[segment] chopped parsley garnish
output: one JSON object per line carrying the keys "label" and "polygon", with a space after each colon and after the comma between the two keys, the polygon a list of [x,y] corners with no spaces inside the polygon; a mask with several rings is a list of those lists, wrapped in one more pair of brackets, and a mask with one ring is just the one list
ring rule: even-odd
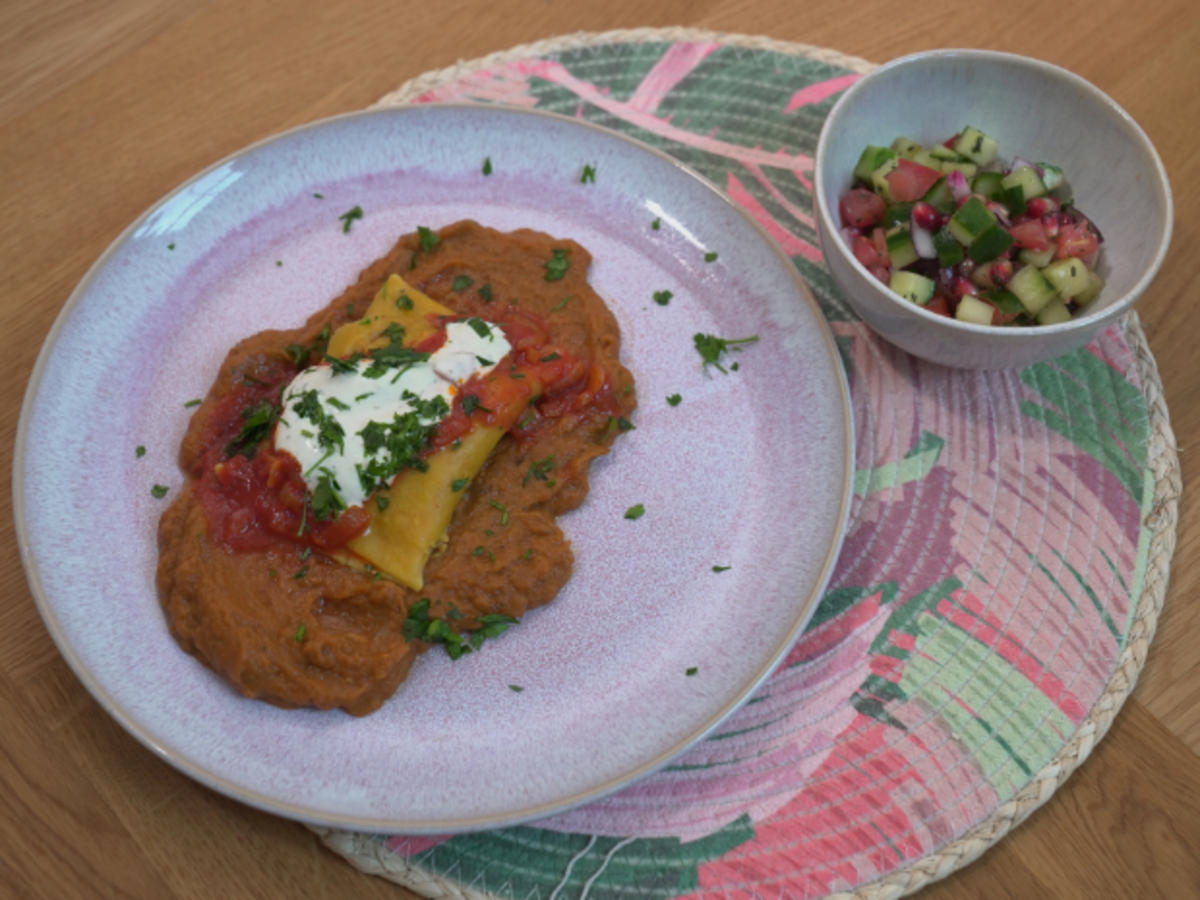
{"label": "chopped parsley garnish", "polygon": [[331,334],[331,327],[327,322],[322,330],[310,345],[292,344],[287,346],[286,351],[296,368],[303,368],[308,365],[310,358],[323,356]]}
{"label": "chopped parsley garnish", "polygon": [[674,294],[669,290],[654,291],[653,298],[656,303],[663,306],[668,305]]}
{"label": "chopped parsley garnish", "polygon": [[656,217],[651,224],[651,228],[654,230],[660,230],[661,226],[661,217]]}
{"label": "chopped parsley garnish", "polygon": [[573,295],[564,296],[561,301],[554,306],[550,308],[550,312],[558,311],[564,308],[573,297]]}
{"label": "chopped parsley garnish", "polygon": [[727,370],[720,364],[720,356],[726,352],[740,349],[739,345],[757,342],[758,335],[743,338],[727,339],[708,334],[696,333],[694,337],[695,348],[702,358],[704,367],[711,364],[724,374],[728,374]]}
{"label": "chopped parsley garnish", "polygon": [[174,251],[177,245],[173,242],[169,243],[167,249],[170,251]]}
{"label": "chopped parsley garnish", "polygon": [[189,408],[197,406],[202,403],[202,398],[194,398],[183,403],[185,408]]}
{"label": "chopped parsley garnish", "polygon": [[295,633],[295,640],[298,642],[302,642],[305,640],[307,632],[307,628],[305,623],[301,623],[298,627]]}
{"label": "chopped parsley garnish", "polygon": [[391,422],[372,420],[358,433],[362,439],[364,451],[369,458],[357,467],[359,479],[364,491],[369,494],[379,488],[386,487],[400,471],[408,469],[423,471],[429,467],[422,456],[440,421],[449,411],[445,400],[440,395],[424,400],[408,390],[401,397],[412,407],[408,412],[395,415]]}
{"label": "chopped parsley garnish", "polygon": [[519,693],[525,689],[521,685],[513,684],[509,684],[508,687],[512,692]]}
{"label": "chopped parsley garnish", "polygon": [[[292,409],[300,418],[309,420],[317,429],[317,439],[319,446],[329,451],[344,450],[345,431],[335,417],[322,408],[317,390],[310,389],[302,393],[292,405]],[[295,394],[287,399],[294,399]]]}
{"label": "chopped parsley garnish", "polygon": [[412,310],[414,306],[414,302],[410,296],[405,291],[401,291],[400,295],[395,302],[397,308],[403,311],[407,311]]}
{"label": "chopped parsley garnish", "polygon": [[482,405],[478,396],[473,394],[462,394],[462,406],[464,413],[468,416],[479,410],[489,414],[491,411]]}
{"label": "chopped parsley garnish", "polygon": [[309,566],[305,565],[294,574],[293,578],[297,580],[302,580],[307,574],[309,570]]}
{"label": "chopped parsley garnish", "polygon": [[323,193],[317,192],[313,192],[312,196],[317,199],[323,199],[324,197]]}
{"label": "chopped parsley garnish", "polygon": [[485,283],[479,288],[477,292],[482,299],[486,302],[491,302],[494,298],[493,289],[490,283]]}
{"label": "chopped parsley garnish", "polygon": [[459,478],[452,481],[451,488],[453,492],[460,492],[469,482],[470,478]]}
{"label": "chopped parsley garnish", "polygon": [[506,507],[498,501],[491,499],[489,501],[489,505],[498,510],[501,514],[500,522],[501,526],[507,526],[509,519],[509,513]]}
{"label": "chopped parsley garnish", "polygon": [[442,644],[451,658],[456,660],[466,653],[477,651],[485,640],[500,636],[509,626],[520,622],[517,618],[502,614],[488,614],[478,618],[479,629],[461,633],[452,629],[447,620],[429,616],[430,598],[423,598],[409,609],[403,627],[403,633],[406,639]]}
{"label": "chopped parsley garnish", "polygon": [[537,460],[531,463],[522,482],[523,486],[527,486],[531,480],[547,481],[549,473],[554,469],[556,464],[554,455],[552,454],[540,460]]}
{"label": "chopped parsley garnish", "polygon": [[165,497],[169,490],[167,486],[159,484],[154,484],[151,489],[151,493],[154,498],[159,499]]}
{"label": "chopped parsley garnish", "polygon": [[623,417],[619,417],[609,416],[604,430],[601,434],[597,442],[602,444],[606,443],[612,439],[618,431],[625,432],[636,429],[635,425],[627,419]]}
{"label": "chopped parsley garnish", "polygon": [[715,573],[719,573],[730,570],[732,566],[725,565],[713,565],[711,570]]}
{"label": "chopped parsley garnish", "polygon": [[485,159],[482,166],[482,174],[486,176],[493,174],[493,166],[489,155]]}
{"label": "chopped parsley garnish", "polygon": [[146,449],[144,445],[138,445],[135,449],[135,455],[138,459],[146,455]]}
{"label": "chopped parsley garnish", "polygon": [[545,281],[557,281],[562,279],[566,274],[570,267],[571,263],[565,248],[554,248],[552,252],[552,257],[544,264],[546,270]]}
{"label": "chopped parsley garnish", "polygon": [[426,226],[418,226],[418,238],[420,249],[426,252],[430,252],[439,244],[441,240],[440,236],[431,229]]}
{"label": "chopped parsley garnish", "polygon": [[349,411],[352,407],[343,401],[336,397],[330,397],[326,399],[327,404],[341,411]]}
{"label": "chopped parsley garnish", "polygon": [[704,258],[705,262],[711,263],[718,259],[718,253],[715,251],[710,251],[705,253]]}
{"label": "chopped parsley garnish", "polygon": [[465,321],[479,337],[494,340],[494,336],[490,325],[483,320],[477,317],[471,317]]}
{"label": "chopped parsley garnish", "polygon": [[589,164],[585,164],[580,177],[580,183],[594,183],[596,172],[595,167]]}
{"label": "chopped parsley garnish", "polygon": [[624,518],[634,520],[641,518],[645,513],[645,509],[643,504],[639,503],[628,508],[624,514]]}
{"label": "chopped parsley garnish", "polygon": [[350,233],[354,221],[362,219],[364,214],[361,206],[357,205],[338,217],[342,222],[342,229],[343,233]]}
{"label": "chopped parsley garnish", "polygon": [[320,476],[316,485],[311,494],[310,503],[314,514],[318,521],[324,521],[335,518],[347,506],[337,492],[335,484],[329,473],[325,470]]}
{"label": "chopped parsley garnish", "polygon": [[698,667],[693,666],[687,669],[685,674],[690,677],[696,675],[698,672]]}
{"label": "chopped parsley garnish", "polygon": [[454,280],[452,284],[452,291],[460,293],[474,284],[474,279],[466,275],[459,275]]}
{"label": "chopped parsley garnish", "polygon": [[556,353],[551,353],[545,356],[541,357],[541,362],[549,362],[557,360],[561,358],[560,354]]}
{"label": "chopped parsley garnish", "polygon": [[248,459],[253,458],[259,443],[270,435],[272,429],[279,416],[280,409],[269,400],[264,400],[242,410],[243,425],[237,436],[227,443],[224,454],[227,458],[240,453]]}
{"label": "chopped parsley garnish", "polygon": [[674,407],[679,405],[682,399],[681,394],[677,393],[666,396],[666,401],[670,406]]}
{"label": "chopped parsley garnish", "polygon": [[390,497],[380,493],[376,498],[376,503],[378,510],[382,512],[387,509],[390,504]]}

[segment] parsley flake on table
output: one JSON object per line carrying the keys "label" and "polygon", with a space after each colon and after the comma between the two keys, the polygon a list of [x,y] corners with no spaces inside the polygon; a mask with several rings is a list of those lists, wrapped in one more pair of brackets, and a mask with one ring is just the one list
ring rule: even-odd
{"label": "parsley flake on table", "polygon": [[759,338],[755,335],[749,337],[728,339],[709,334],[695,333],[694,338],[695,348],[702,358],[704,367],[712,365],[725,374],[729,373],[719,361],[723,353],[741,349],[740,345],[756,342]]}
{"label": "parsley flake on table", "polygon": [[650,227],[654,230],[660,230],[661,226],[661,219],[660,217],[653,220]]}
{"label": "parsley flake on table", "polygon": [[685,674],[690,677],[696,675],[698,672],[698,667],[693,666],[687,669]]}
{"label": "parsley flake on table", "polygon": [[668,305],[674,294],[669,290],[662,290],[654,292],[653,297],[654,301],[658,304],[664,306]]}
{"label": "parsley flake on table", "polygon": [[585,164],[580,177],[580,183],[594,183],[596,172],[595,167],[589,164]]}
{"label": "parsley flake on table", "polygon": [[634,520],[641,518],[645,513],[645,509],[643,504],[639,503],[628,508],[624,514],[624,518]]}
{"label": "parsley flake on table", "polygon": [[732,566],[725,565],[713,565],[711,570],[715,573],[719,573],[730,570]]}
{"label": "parsley flake on table", "polygon": [[161,499],[166,496],[169,490],[167,486],[159,484],[154,484],[151,489],[152,496],[157,499]]}
{"label": "parsley flake on table", "polygon": [[705,262],[711,263],[718,259],[718,253],[715,251],[710,251],[705,253],[704,258]]}
{"label": "parsley flake on table", "polygon": [[202,400],[201,398],[194,398],[187,401],[183,404],[185,408],[191,408],[197,406],[201,404]]}
{"label": "parsley flake on table", "polygon": [[138,459],[146,455],[146,449],[144,445],[138,445],[135,449],[135,455]]}
{"label": "parsley flake on table", "polygon": [[493,174],[493,166],[489,155],[484,160],[482,167],[482,174],[486,176]]}
{"label": "parsley flake on table", "polygon": [[516,693],[520,693],[524,690],[523,686],[515,684],[509,684],[508,687],[510,690]]}
{"label": "parsley flake on table", "polygon": [[677,393],[666,396],[666,401],[670,406],[674,407],[679,405],[682,399],[681,394]]}
{"label": "parsley flake on table", "polygon": [[362,219],[364,214],[361,206],[357,205],[356,206],[339,216],[339,220],[342,221],[342,229],[343,233],[350,233],[354,221]]}

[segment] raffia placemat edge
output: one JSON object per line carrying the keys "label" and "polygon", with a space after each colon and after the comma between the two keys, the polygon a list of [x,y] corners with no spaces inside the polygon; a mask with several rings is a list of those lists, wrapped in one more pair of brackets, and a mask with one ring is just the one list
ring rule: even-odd
{"label": "raffia placemat edge", "polygon": [[[1182,480],[1176,444],[1157,367],[1136,312],[1126,315],[1123,326],[1148,408],[1150,431],[1146,459],[1154,479],[1153,501],[1144,523],[1151,531],[1144,582],[1129,633],[1115,669],[1097,703],[1060,751],[1020,790],[986,819],[949,844],[901,869],[851,891],[833,895],[841,900],[888,900],[910,894],[972,862],[1043,805],[1093,751],[1133,689],[1147,657],[1166,594],[1171,560],[1175,549]],[[419,75],[377,100],[373,109],[408,103],[437,86],[467,74],[515,60],[590,46],[626,42],[709,42],[809,57],[857,72],[868,72],[876,64],[824,48],[765,37],[681,27],[624,29],[601,32],[581,32],[539,40]],[[420,868],[387,848],[379,836],[312,827],[325,844],[361,871],[396,882],[425,897],[461,900],[496,900],[495,896]]]}

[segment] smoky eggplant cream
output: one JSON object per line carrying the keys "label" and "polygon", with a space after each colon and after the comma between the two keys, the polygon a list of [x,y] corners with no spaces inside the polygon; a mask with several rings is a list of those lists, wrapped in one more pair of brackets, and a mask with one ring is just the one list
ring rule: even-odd
{"label": "smoky eggplant cream", "polygon": [[393,695],[418,656],[438,643],[455,659],[518,622],[527,610],[550,602],[570,578],[574,556],[555,518],[585,501],[590,465],[627,431],[636,402],[633,377],[620,360],[620,333],[615,317],[587,282],[590,254],[576,242],[525,229],[504,233],[466,220],[435,231],[422,226],[361,272],[357,282],[296,330],[263,330],[230,349],[207,396],[194,411],[179,452],[186,483],[160,520],[157,584],[166,619],[175,640],[246,695],[286,707],[342,708],[353,715],[368,715]]}

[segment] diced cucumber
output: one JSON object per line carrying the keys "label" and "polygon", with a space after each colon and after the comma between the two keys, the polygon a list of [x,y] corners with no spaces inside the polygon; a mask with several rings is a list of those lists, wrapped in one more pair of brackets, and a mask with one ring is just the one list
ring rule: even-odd
{"label": "diced cucumber", "polygon": [[971,182],[971,188],[974,193],[978,193],[990,200],[994,199],[1002,192],[1001,183],[1003,176],[1000,172],[986,171],[979,171]]}
{"label": "diced cucumber", "polygon": [[938,212],[944,215],[952,214],[957,206],[956,200],[946,177],[942,177],[932,186],[923,198],[924,202],[928,203]]}
{"label": "diced cucumber", "polygon": [[1010,319],[1025,315],[1025,308],[1019,298],[1009,291],[1002,288],[998,288],[985,293],[986,298],[999,310],[1002,317]]}
{"label": "diced cucumber", "polygon": [[999,224],[995,224],[980,235],[968,246],[967,252],[971,259],[977,263],[989,262],[1004,254],[1013,245],[1013,239],[1010,233]]}
{"label": "diced cucumber", "polygon": [[918,142],[907,137],[899,136],[892,142],[891,149],[901,157],[911,159],[913,155],[923,149],[922,145]]}
{"label": "diced cucumber", "polygon": [[1024,214],[1026,210],[1026,201],[1023,186],[1019,184],[1006,187],[1002,185],[999,198],[1012,216],[1016,217]]}
{"label": "diced cucumber", "polygon": [[977,238],[989,229],[996,225],[996,218],[979,197],[972,196],[958,208],[952,216],[947,226],[955,238],[965,246],[969,246]]}
{"label": "diced cucumber", "polygon": [[868,145],[860,156],[853,173],[855,178],[864,182],[870,182],[872,173],[889,160],[895,161],[897,154],[890,148]]}
{"label": "diced cucumber", "polygon": [[1061,168],[1051,164],[1039,162],[1037,166],[1041,171],[1041,179],[1047,191],[1052,192],[1059,188],[1064,183],[1065,175]]}
{"label": "diced cucumber", "polygon": [[945,160],[940,162],[940,171],[947,173],[958,170],[969,180],[973,178],[978,172],[978,167],[975,163],[968,161],[951,161]]}
{"label": "diced cucumber", "polygon": [[906,299],[921,306],[927,305],[933,296],[936,282],[926,277],[911,271],[897,271],[891,277],[889,285],[890,289]]}
{"label": "diced cucumber", "polygon": [[1054,261],[1042,269],[1042,274],[1057,290],[1061,296],[1072,298],[1086,290],[1090,282],[1089,276],[1090,271],[1083,261],[1073,257],[1068,257],[1063,259]]}
{"label": "diced cucumber", "polygon": [[914,204],[910,202],[903,203],[893,203],[886,206],[883,220],[885,226],[909,223],[912,208]]}
{"label": "diced cucumber", "polygon": [[1016,170],[1003,178],[1002,186],[1007,189],[1018,185],[1022,188],[1024,200],[1027,201],[1045,194],[1046,188],[1036,169],[1027,166]]}
{"label": "diced cucumber", "polygon": [[1035,251],[1027,248],[1019,251],[1018,256],[1018,260],[1024,264],[1034,266],[1038,268],[1043,268],[1053,260],[1056,248],[1053,246],[1044,251]]}
{"label": "diced cucumber", "polygon": [[1054,298],[1039,311],[1036,317],[1038,323],[1044,325],[1049,325],[1063,322],[1070,321],[1072,317],[1070,312],[1061,298]]}
{"label": "diced cucumber", "polygon": [[910,157],[912,161],[935,170],[940,170],[940,160],[928,150],[922,149],[915,153]]}
{"label": "diced cucumber", "polygon": [[937,144],[929,149],[930,154],[939,160],[952,161],[957,161],[961,159],[960,155],[954,150],[942,144]]}
{"label": "diced cucumber", "polygon": [[1027,311],[1032,315],[1039,313],[1049,302],[1057,297],[1056,289],[1042,274],[1040,270],[1032,266],[1025,266],[1015,272],[1008,284],[1008,290],[1017,296]]}
{"label": "diced cucumber", "polygon": [[972,126],[966,126],[961,133],[953,148],[957,153],[978,165],[987,165],[995,158],[998,150],[998,142]]}
{"label": "diced cucumber", "polygon": [[991,325],[994,315],[994,309],[992,305],[971,294],[967,294],[959,299],[955,314],[956,320],[983,325]]}
{"label": "diced cucumber", "polygon": [[944,268],[951,268],[961,263],[964,257],[963,245],[956,239],[947,227],[943,226],[936,231],[933,236],[934,247],[938,257],[939,265]]}
{"label": "diced cucumber", "polygon": [[898,157],[893,155],[872,172],[869,177],[869,181],[873,189],[888,202],[893,202],[890,186],[887,177],[898,165]]}
{"label": "diced cucumber", "polygon": [[1074,298],[1077,304],[1081,306],[1091,303],[1101,291],[1105,284],[1105,279],[1093,270],[1089,272],[1089,282],[1087,287],[1082,291],[1076,294]]}
{"label": "diced cucumber", "polygon": [[902,269],[916,261],[919,257],[914,245],[909,229],[905,226],[897,226],[886,232],[886,244],[891,264],[894,269]]}

